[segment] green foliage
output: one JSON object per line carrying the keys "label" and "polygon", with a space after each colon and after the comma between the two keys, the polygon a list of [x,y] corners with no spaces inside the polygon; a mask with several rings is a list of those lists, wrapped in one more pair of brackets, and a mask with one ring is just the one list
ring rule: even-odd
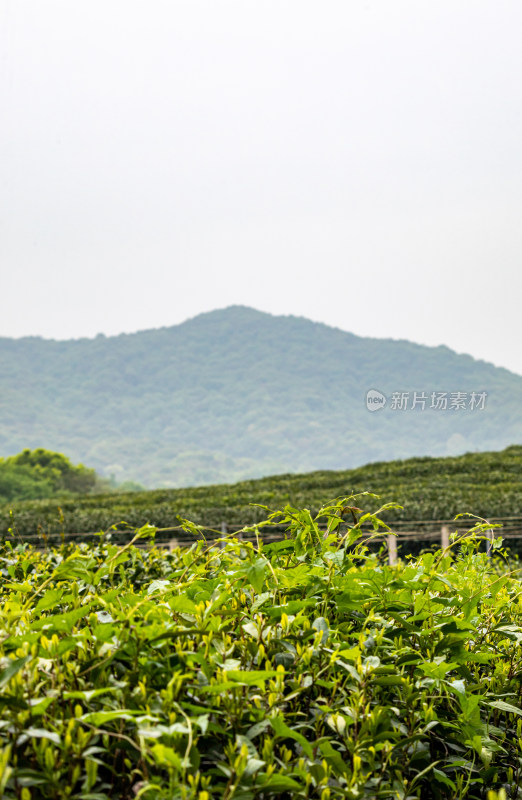
{"label": "green foliage", "polygon": [[7,535],[8,529],[14,527],[21,536],[28,536],[40,531],[51,538],[66,532],[96,532],[124,520],[132,527],[139,527],[148,522],[160,528],[178,525],[180,518],[193,520],[197,524],[219,529],[221,522],[239,526],[260,521],[264,512],[256,503],[271,507],[281,507],[286,504],[318,510],[324,497],[342,496],[370,488],[387,502],[402,497],[404,508],[387,510],[387,520],[413,520],[450,519],[463,509],[471,510],[485,518],[500,516],[522,516],[522,446],[512,446],[499,453],[473,453],[458,457],[436,458],[418,458],[401,461],[374,463],[355,470],[337,472],[325,471],[299,475],[283,475],[235,484],[172,490],[86,496],[59,502],[43,501],[26,503],[16,502],[0,507],[0,534]]}
{"label": "green foliage", "polygon": [[41,499],[56,497],[62,498],[111,491],[117,487],[119,492],[143,491],[143,487],[130,481],[118,486],[115,482],[102,478],[92,469],[86,468],[83,464],[73,465],[65,455],[39,448],[32,451],[27,448],[17,455],[0,460],[0,502],[9,503],[26,500]]}
{"label": "green foliage", "polygon": [[[470,800],[520,797],[522,734],[522,592],[518,578],[480,550],[489,525],[480,521],[446,549],[391,566],[361,542],[361,532],[387,530],[381,516],[397,509],[387,504],[368,514],[358,508],[374,495],[344,497],[314,513],[289,505],[258,523],[259,546],[227,536],[223,548],[200,539],[188,549],[171,552],[138,549],[139,539],[155,537],[156,528],[143,527],[123,549],[105,540],[39,553],[24,545],[3,544],[0,625],[0,795],[7,800],[60,800],[71,797],[89,800],[148,798],[155,800],[327,800],[331,799]],[[262,528],[275,521],[286,527],[285,541],[263,546]]]}
{"label": "green foliage", "polygon": [[3,458],[0,462],[0,501],[4,503],[18,501],[52,497],[54,493],[52,482],[50,479],[40,472],[36,472],[30,467],[13,465],[8,463]]}
{"label": "green foliage", "polygon": [[74,466],[64,454],[47,451],[41,447],[33,451],[26,449],[17,455],[0,460],[0,501],[7,502],[18,500],[51,497],[57,495],[86,494],[96,489],[100,490],[105,484],[98,477],[93,469],[88,469],[81,464]]}
{"label": "green foliage", "polygon": [[[304,472],[320,469],[344,469],[366,463],[423,454],[442,456],[471,451],[500,449],[514,442],[522,442],[522,377],[443,347],[426,347],[403,341],[363,338],[300,318],[267,315],[241,306],[201,315],[174,327],[128,335],[59,342],[33,338],[0,340],[0,454],[41,445],[68,455],[119,481],[134,480],[150,487],[175,487],[234,481],[285,472]],[[364,406],[365,391],[375,387],[389,396],[392,391],[487,391],[486,410],[473,412],[393,412],[389,407],[371,415]]]}

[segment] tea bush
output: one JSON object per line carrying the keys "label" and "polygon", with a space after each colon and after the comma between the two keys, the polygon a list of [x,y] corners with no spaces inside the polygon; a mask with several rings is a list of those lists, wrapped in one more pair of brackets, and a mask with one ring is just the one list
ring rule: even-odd
{"label": "tea bush", "polygon": [[522,446],[512,446],[500,452],[471,453],[456,457],[434,458],[427,457],[376,463],[346,471],[320,471],[298,475],[278,475],[231,484],[129,493],[121,493],[6,503],[0,506],[0,536],[6,535],[13,526],[22,537],[40,534],[56,540],[63,531],[87,533],[106,529],[123,520],[135,529],[149,523],[161,528],[178,525],[179,515],[200,524],[218,529],[223,521],[230,525],[254,524],[263,518],[258,507],[252,506],[252,500],[274,507],[292,506],[309,508],[317,512],[326,497],[343,496],[370,489],[388,502],[400,496],[404,508],[389,509],[387,520],[409,520],[452,519],[459,511],[471,509],[482,517],[522,516]]}
{"label": "tea bush", "polygon": [[386,530],[380,515],[391,506],[363,514],[360,495],[343,498],[313,513],[288,506],[265,517],[286,526],[285,540],[263,546],[263,522],[253,527],[258,536],[257,546],[230,536],[219,545],[206,543],[192,522],[183,525],[198,538],[190,548],[171,552],[136,547],[139,538],[154,537],[155,528],[144,526],[124,548],[103,539],[93,545],[67,545],[40,553],[26,545],[5,543],[1,550],[0,673],[0,796],[7,800],[54,799],[240,800],[370,798],[439,800],[460,798],[521,797],[522,713],[522,589],[515,571],[502,568],[501,540],[495,541],[493,558],[480,551],[488,525],[479,520],[447,548],[389,567],[383,553],[371,552],[361,540],[361,529]]}

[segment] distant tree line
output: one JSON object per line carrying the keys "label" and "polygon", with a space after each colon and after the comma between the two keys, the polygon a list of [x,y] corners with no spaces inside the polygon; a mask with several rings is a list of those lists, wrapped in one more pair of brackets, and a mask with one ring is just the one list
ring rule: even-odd
{"label": "distant tree line", "polygon": [[118,486],[115,481],[98,475],[95,470],[80,464],[74,465],[64,454],[38,448],[34,450],[25,449],[19,454],[5,458],[0,458],[0,503],[5,502],[75,496],[109,492],[116,489],[126,491],[144,488],[137,484],[128,483]]}

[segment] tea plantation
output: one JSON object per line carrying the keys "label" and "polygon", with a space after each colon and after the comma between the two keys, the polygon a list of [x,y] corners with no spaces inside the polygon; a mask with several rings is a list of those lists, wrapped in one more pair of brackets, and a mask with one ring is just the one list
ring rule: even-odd
{"label": "tea plantation", "polygon": [[253,503],[279,508],[286,504],[318,510],[326,498],[339,497],[362,491],[375,491],[386,503],[401,498],[402,508],[388,509],[386,521],[407,520],[452,519],[458,512],[469,511],[486,518],[495,517],[522,516],[522,446],[515,445],[499,452],[472,453],[457,457],[434,458],[426,457],[369,464],[358,469],[341,471],[322,471],[303,474],[275,476],[233,484],[128,493],[95,494],[86,496],[7,503],[0,507],[0,536],[7,535],[11,527],[23,538],[38,535],[55,541],[64,533],[101,531],[123,521],[135,529],[148,523],[161,528],[178,525],[181,517],[216,529],[223,523],[242,526],[260,521],[265,512]]}
{"label": "tea plantation", "polygon": [[[123,548],[102,538],[96,544],[67,544],[40,552],[9,538],[1,547],[0,676],[0,796],[8,800],[113,800],[258,800],[385,798],[391,800],[493,799],[522,797],[522,590],[516,566],[507,564],[497,539],[492,558],[485,554],[483,540],[488,526],[480,521],[443,551],[425,553],[390,568],[383,553],[370,552],[361,538],[362,530],[387,530],[380,517],[400,509],[389,507],[363,514],[360,505],[376,506],[374,496],[348,496],[313,513],[291,506],[267,518],[286,527],[286,539],[269,545],[245,543],[230,535],[222,547],[199,538],[190,548],[170,552],[136,547],[142,539],[154,539],[155,529],[145,525]],[[188,522],[183,525],[195,535],[200,532]],[[262,534],[263,521],[253,531]]]}

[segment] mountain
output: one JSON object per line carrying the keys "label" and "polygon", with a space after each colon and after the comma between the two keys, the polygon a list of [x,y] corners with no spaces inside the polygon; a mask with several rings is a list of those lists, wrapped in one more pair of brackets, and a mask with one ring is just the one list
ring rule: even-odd
{"label": "mountain", "polygon": [[[200,315],[176,326],[111,337],[60,341],[37,338],[0,339],[0,455],[8,456],[28,447],[58,451],[118,480],[135,480],[152,487],[200,485],[286,472],[352,468],[369,462],[428,455],[439,456],[482,450],[497,450],[522,441],[522,376],[444,347],[426,347],[406,341],[365,338],[301,318],[269,315],[246,307],[234,306]],[[445,393],[451,406],[452,393],[462,392],[464,408],[431,409],[432,393]],[[406,409],[394,408],[393,393],[409,393]],[[386,398],[386,405],[365,402],[368,389]],[[486,392],[484,407],[470,408],[473,391],[476,401]],[[413,391],[427,397],[412,410]]]}

